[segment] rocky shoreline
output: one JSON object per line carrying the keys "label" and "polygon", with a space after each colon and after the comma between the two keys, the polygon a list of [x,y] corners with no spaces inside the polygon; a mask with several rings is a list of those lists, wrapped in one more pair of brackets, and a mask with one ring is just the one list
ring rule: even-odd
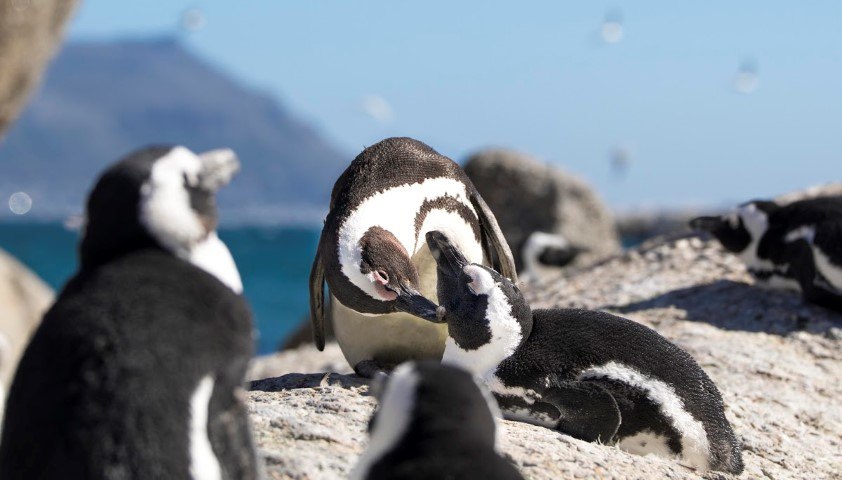
{"label": "rocky shoreline", "polygon": [[[838,408],[842,392],[842,315],[803,302],[798,294],[765,290],[754,286],[739,259],[723,252],[716,242],[694,236],[681,235],[647,242],[639,248],[522,286],[533,307],[572,306],[609,310],[648,325],[692,354],[717,384],[726,402],[726,413],[743,445],[746,470],[739,478],[799,479],[836,479],[842,469],[842,409]],[[256,439],[270,478],[316,479],[345,477],[367,443],[366,425],[376,402],[367,393],[367,383],[352,375],[336,344],[330,344],[324,353],[307,346],[255,360],[250,375],[255,381],[247,397]],[[609,479],[640,478],[732,478],[717,472],[700,473],[661,458],[633,456],[616,448],[586,443],[540,427],[500,420],[499,449],[530,479],[580,478]]]}

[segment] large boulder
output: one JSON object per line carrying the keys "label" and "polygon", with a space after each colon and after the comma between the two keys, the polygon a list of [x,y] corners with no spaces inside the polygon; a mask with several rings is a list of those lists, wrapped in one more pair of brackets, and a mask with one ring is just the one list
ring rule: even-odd
{"label": "large boulder", "polygon": [[[726,405],[726,413],[744,447],[745,472],[741,478],[796,478],[835,479],[842,470],[842,409],[838,408],[842,392],[842,315],[803,302],[798,294],[765,290],[754,286],[742,263],[713,242],[693,235],[651,242],[587,268],[566,270],[555,276],[525,284],[522,289],[535,307],[572,306],[609,310],[648,325],[692,354],[720,388]],[[309,347],[274,356],[273,375],[286,375],[254,383],[248,398],[258,445],[271,478],[344,478],[367,443],[366,424],[375,405],[364,382],[356,377],[308,369],[320,361],[342,365],[341,353],[333,344],[326,355]],[[710,479],[732,477],[717,473],[701,474],[664,459],[631,455],[615,448],[582,442],[547,429],[503,420],[499,431],[501,451],[530,479],[581,478],[618,479],[637,478]]]}
{"label": "large boulder", "polygon": [[37,84],[43,70],[63,36],[64,26],[78,1],[72,0],[0,0],[0,140],[7,128],[20,112],[31,91]]}
{"label": "large boulder", "polygon": [[523,153],[502,149],[488,149],[476,153],[469,157],[465,164],[465,171],[495,215],[512,250],[518,269],[522,269],[522,250],[530,234],[537,231],[562,235],[574,245],[587,248],[587,253],[578,256],[573,265],[582,265],[601,257],[618,251],[620,246],[612,215],[596,194],[584,181],[561,169],[541,162]]}
{"label": "large boulder", "polygon": [[31,336],[39,324],[43,314],[52,303],[54,298],[52,289],[21,263],[0,249],[0,389],[8,390],[18,362]]}

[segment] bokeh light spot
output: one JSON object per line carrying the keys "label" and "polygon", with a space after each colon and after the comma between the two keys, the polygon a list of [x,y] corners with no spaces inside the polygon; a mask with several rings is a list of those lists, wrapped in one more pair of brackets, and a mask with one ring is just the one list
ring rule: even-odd
{"label": "bokeh light spot", "polygon": [[24,192],[16,192],[11,195],[8,202],[10,210],[17,215],[25,215],[31,210],[32,204],[32,200],[30,196]]}

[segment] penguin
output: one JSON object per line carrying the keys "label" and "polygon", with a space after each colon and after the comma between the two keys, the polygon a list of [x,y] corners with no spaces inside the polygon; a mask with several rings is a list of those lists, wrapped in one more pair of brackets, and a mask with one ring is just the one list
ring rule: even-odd
{"label": "penguin", "polygon": [[369,445],[350,474],[351,480],[422,479],[446,478],[451,479],[522,480],[522,476],[514,466],[495,451],[495,419],[499,417],[499,411],[491,395],[475,382],[471,374],[459,368],[444,365],[432,360],[402,363],[385,381],[385,375],[376,379],[374,389],[380,404],[369,425],[370,437]]}
{"label": "penguin", "polygon": [[4,426],[0,440],[0,479],[104,479],[191,478],[197,480],[252,479],[258,476],[258,465],[241,387],[253,347],[251,312],[242,295],[242,283],[230,253],[216,234],[217,218],[215,195],[240,166],[232,150],[216,150],[198,155],[181,146],[153,146],[133,152],[104,171],[89,195],[86,208],[87,221],[79,246],[80,266],[43,318],[21,360],[8,395]]}
{"label": "penguin", "polygon": [[805,300],[842,312],[842,196],[807,199],[783,205],[767,200],[755,200],[742,204],[726,215],[697,217],[690,221],[690,225],[694,230],[708,232],[718,239],[725,249],[737,255],[746,265],[749,272],[760,286],[801,292]]}
{"label": "penguin", "polygon": [[336,338],[346,359],[359,375],[369,377],[410,359],[441,359],[447,334],[445,325],[436,323],[436,267],[425,241],[425,233],[432,230],[446,231],[472,262],[491,265],[513,280],[517,278],[511,252],[492,213],[462,169],[454,162],[420,141],[409,138],[388,138],[366,149],[356,157],[336,182],[310,275],[310,305],[315,345],[322,351],[325,341],[324,283],[330,287],[331,313]]}
{"label": "penguin", "polygon": [[552,428],[582,440],[599,442],[641,455],[651,454],[676,459],[681,463],[700,470],[710,469],[739,474],[743,468],[740,447],[725,416],[723,401],[715,385],[691,356],[649,328],[635,322],[603,312],[574,309],[532,310],[514,284],[490,268],[469,262],[442,232],[429,232],[427,240],[438,265],[439,315],[447,322],[449,334],[442,362],[463,367],[484,380],[507,418]]}
{"label": "penguin", "polygon": [[522,248],[523,270],[519,275],[523,281],[541,278],[573,262],[579,254],[583,253],[585,249],[571,244],[563,235],[537,231],[529,235]]}

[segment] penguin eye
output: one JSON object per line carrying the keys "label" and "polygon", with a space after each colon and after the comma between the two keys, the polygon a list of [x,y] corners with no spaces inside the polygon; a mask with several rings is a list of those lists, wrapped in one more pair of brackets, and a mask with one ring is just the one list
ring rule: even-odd
{"label": "penguin eye", "polygon": [[387,284],[389,281],[389,277],[388,273],[383,270],[375,270],[375,275],[379,281],[383,283],[383,284]]}

